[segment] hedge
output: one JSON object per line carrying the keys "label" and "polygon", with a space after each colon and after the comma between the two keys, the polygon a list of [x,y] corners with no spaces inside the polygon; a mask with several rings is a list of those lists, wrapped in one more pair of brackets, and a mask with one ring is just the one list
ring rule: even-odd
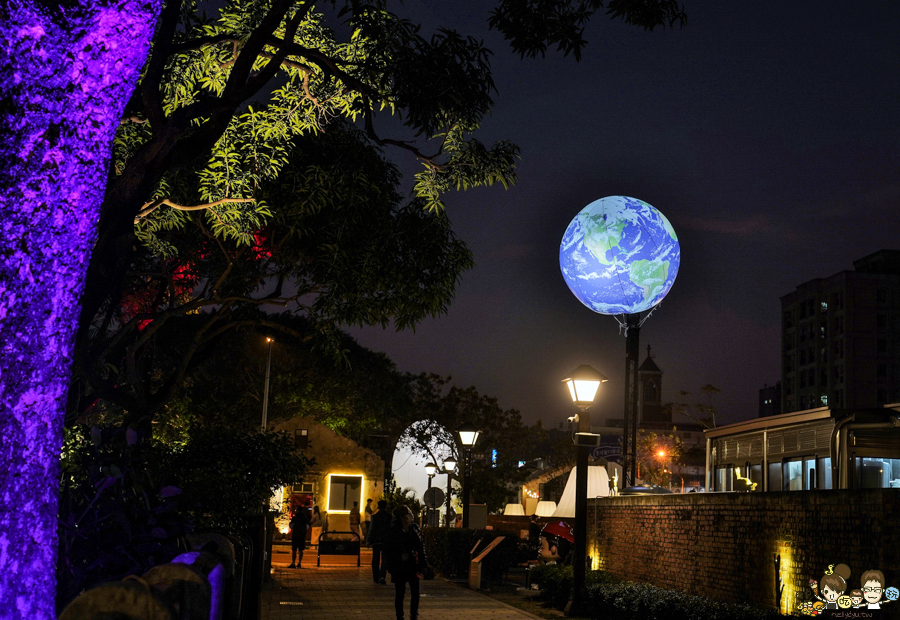
{"label": "hedge", "polygon": [[508,571],[519,559],[519,537],[513,533],[494,530],[477,530],[453,528],[424,528],[426,554],[430,565],[440,574],[446,577],[465,577],[468,573],[470,553],[477,539],[481,541],[479,549],[483,548],[498,536],[506,537],[485,559],[482,565],[482,577],[486,582],[499,583]]}
{"label": "hedge", "polygon": [[[585,598],[590,618],[609,620],[773,620],[784,617],[773,610],[765,610],[746,604],[728,603],[644,584],[621,580],[610,574],[602,571],[588,571],[585,580]],[[531,582],[541,586],[540,599],[561,610],[571,597],[573,587],[572,566],[544,565],[531,568]]]}

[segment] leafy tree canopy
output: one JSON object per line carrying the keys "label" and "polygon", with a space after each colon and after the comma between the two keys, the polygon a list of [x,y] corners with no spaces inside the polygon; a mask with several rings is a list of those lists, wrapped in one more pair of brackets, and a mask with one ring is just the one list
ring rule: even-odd
{"label": "leafy tree canopy", "polygon": [[643,479],[646,484],[664,486],[670,484],[672,466],[680,464],[683,448],[681,439],[675,435],[676,428],[674,426],[668,434],[662,434],[642,429],[638,429],[636,456],[639,467],[638,476]]}
{"label": "leafy tree canopy", "polygon": [[[426,316],[443,312],[448,307],[461,272],[473,264],[467,247],[454,236],[444,215],[428,213],[415,203],[402,206],[397,189],[399,174],[354,127],[336,122],[326,134],[294,138],[294,156],[278,178],[260,186],[259,193],[277,208],[253,234],[253,243],[245,246],[217,236],[200,213],[169,211],[179,216],[142,228],[148,245],[135,256],[119,304],[112,297],[78,348],[78,390],[70,393],[70,410],[75,416],[101,396],[140,417],[151,418],[171,397],[192,367],[213,353],[230,331],[255,325],[288,335],[294,340],[323,340],[337,353],[344,348],[337,324],[388,324],[407,328]],[[273,321],[259,308],[280,306],[302,319]],[[184,188],[199,177],[184,174]]]}
{"label": "leafy tree canopy", "polygon": [[[279,206],[263,188],[278,183],[296,155],[298,137],[323,134],[342,122],[356,123],[371,144],[392,147],[411,153],[423,164],[413,183],[420,206],[432,213],[441,212],[441,195],[449,189],[513,182],[517,147],[503,140],[488,148],[472,136],[491,107],[494,88],[489,66],[490,51],[475,39],[444,28],[426,37],[417,25],[389,11],[387,0],[313,3],[295,0],[169,0],[163,11],[149,60],[124,116],[115,141],[114,158],[82,306],[82,337],[105,304],[117,304],[127,269],[134,261],[134,234],[156,253],[171,256],[177,245],[155,234],[185,225],[188,213],[199,214],[211,237],[248,247],[257,242],[257,233]],[[501,0],[489,22],[522,54],[533,55],[551,43],[577,56],[585,44],[582,34],[587,20],[603,4],[597,0]],[[647,28],[684,21],[684,14],[674,0],[611,0],[608,15]],[[385,137],[375,117],[386,112],[402,123],[401,136]],[[308,186],[322,170],[295,169],[291,180]],[[325,158],[313,164],[327,169],[335,160]],[[405,326],[409,317],[400,316],[398,325]],[[444,301],[431,301],[432,312]]]}
{"label": "leafy tree canopy", "polygon": [[[528,457],[528,447],[534,445],[541,436],[540,429],[529,428],[522,423],[520,413],[514,409],[502,410],[496,398],[482,395],[473,387],[463,389],[449,384],[451,379],[432,374],[410,376],[413,393],[413,411],[417,412],[418,420],[407,428],[398,445],[405,447],[440,466],[447,457],[452,456],[462,469],[465,454],[462,446],[458,443],[455,429],[465,422],[471,422],[482,432],[472,452],[473,456],[470,475],[473,502],[487,504],[490,511],[500,510],[515,493],[515,485],[522,482],[527,475],[526,468],[518,468],[518,460]],[[496,449],[496,459],[492,458]]]}

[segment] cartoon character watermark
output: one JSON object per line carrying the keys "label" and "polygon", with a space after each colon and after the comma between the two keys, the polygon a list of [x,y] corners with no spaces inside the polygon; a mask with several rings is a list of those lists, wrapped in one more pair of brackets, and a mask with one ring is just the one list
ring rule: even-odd
{"label": "cartoon character watermark", "polygon": [[851,568],[845,564],[831,564],[820,580],[810,579],[810,586],[813,596],[817,600],[800,603],[797,608],[801,615],[818,615],[835,610],[866,609],[881,609],[883,605],[897,600],[900,596],[900,591],[895,587],[886,587],[884,574],[878,570],[867,570],[860,576],[860,588],[854,589],[847,594],[847,583],[851,575]]}

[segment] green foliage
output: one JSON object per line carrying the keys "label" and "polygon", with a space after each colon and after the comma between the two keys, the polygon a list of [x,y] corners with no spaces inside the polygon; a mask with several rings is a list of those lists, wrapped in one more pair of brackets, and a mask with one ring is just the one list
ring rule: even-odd
{"label": "green foliage", "polygon": [[500,536],[506,537],[486,557],[482,566],[482,578],[489,583],[500,583],[510,568],[517,562],[519,537],[511,532],[488,530],[475,530],[455,528],[424,528],[425,547],[429,563],[439,573],[447,577],[467,575],[470,557],[469,553],[476,541],[480,541],[479,549],[484,549],[491,541]]}
{"label": "green foliage", "polygon": [[[203,214],[157,209],[144,222],[168,221],[168,225],[152,230],[153,243],[166,251],[142,250],[131,267],[123,297],[79,344],[77,372],[80,400],[69,404],[76,415],[100,396],[128,411],[150,417],[168,402],[197,364],[223,343],[228,332],[267,323],[275,330],[329,349],[333,357],[341,357],[345,348],[338,324],[393,324],[399,328],[410,327],[422,319],[446,311],[462,273],[473,264],[469,249],[454,235],[445,216],[427,213],[419,204],[400,206],[398,171],[353,128],[334,122],[326,135],[296,138],[292,158],[276,182],[260,184],[258,194],[274,207],[273,215],[253,232],[254,243],[248,247],[221,238],[205,224]],[[302,325],[284,325],[285,321],[271,319],[257,309],[263,304],[278,305],[305,321]]]}
{"label": "green foliage", "polygon": [[[518,467],[518,461],[529,444],[534,443],[534,432],[522,423],[520,413],[515,409],[502,410],[496,398],[482,395],[473,387],[463,389],[449,385],[450,379],[431,374],[409,375],[412,403],[410,411],[416,418],[404,422],[411,425],[400,439],[400,445],[427,459],[440,464],[447,457],[452,455],[462,468],[464,456],[462,446],[457,445],[455,430],[464,422],[472,422],[482,433],[473,453],[486,455],[484,459],[473,459],[469,480],[473,494],[472,503],[486,503],[490,512],[497,512],[505,506],[517,485],[525,479],[527,472]],[[490,456],[495,448],[498,454],[497,464],[491,463]]]}
{"label": "green foliage", "polygon": [[186,443],[165,443],[155,440],[137,441],[137,433],[130,428],[78,426],[67,430],[61,457],[59,524],[58,603],[61,608],[90,585],[143,573],[156,564],[166,563],[186,548],[180,539],[188,532],[218,530],[226,533],[242,531],[243,516],[257,513],[276,487],[301,479],[310,461],[294,453],[291,439],[282,433],[244,433],[228,428],[193,428]]}
{"label": "green foliage", "polygon": [[[745,604],[733,604],[656,587],[651,585],[625,581],[603,571],[588,571],[585,578],[586,608],[591,610],[590,618],[621,620],[706,620],[712,618],[720,620],[772,620],[783,617],[773,610],[764,610]],[[539,585],[541,589],[541,599],[561,610],[571,598],[573,583],[571,566],[543,565],[531,568],[531,582]]]}
{"label": "green foliage", "polygon": [[680,464],[680,460],[683,448],[681,439],[675,435],[676,428],[674,426],[667,436],[642,429],[638,430],[636,453],[640,471],[638,476],[644,480],[646,484],[665,486],[671,484],[671,466]]}
{"label": "green foliage", "polygon": [[175,451],[160,442],[135,442],[135,433],[119,427],[102,428],[82,426],[66,430],[60,462],[59,549],[57,571],[57,606],[60,610],[86,588],[101,582],[118,579],[130,574],[141,574],[156,564],[168,562],[179,553],[178,539],[192,528],[179,510],[180,488],[173,486],[172,465]]}
{"label": "green foliage", "polygon": [[[424,508],[424,504],[415,497],[415,493],[413,489],[408,487],[399,487],[392,473],[390,483],[386,484],[384,491],[379,499],[387,501],[388,505],[388,509],[392,511],[398,507],[402,506],[406,506],[412,511],[413,515],[417,517]],[[434,528],[425,528],[429,530]]]}
{"label": "green foliage", "polygon": [[294,450],[293,439],[285,433],[265,432],[244,433],[221,427],[192,428],[189,441],[173,460],[173,466],[179,474],[184,492],[184,502],[198,529],[232,532],[240,530],[243,515],[258,513],[277,488],[297,482],[314,462]]}
{"label": "green foliage", "polygon": [[525,57],[545,56],[548,46],[556,45],[558,50],[567,56],[571,53],[578,61],[587,42],[583,37],[585,27],[591,16],[600,9],[606,8],[606,15],[650,31],[659,26],[673,27],[677,23],[684,26],[686,15],[676,0],[650,0],[645,2],[632,0],[534,0],[501,0],[491,14],[489,21],[491,27],[502,32],[514,51]]}

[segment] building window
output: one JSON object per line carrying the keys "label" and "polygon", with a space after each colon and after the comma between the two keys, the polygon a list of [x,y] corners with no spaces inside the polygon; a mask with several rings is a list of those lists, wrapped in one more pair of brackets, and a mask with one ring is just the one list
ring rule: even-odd
{"label": "building window", "polygon": [[820,400],[821,406],[828,406],[828,396],[824,394],[820,396]]}
{"label": "building window", "polygon": [[820,338],[824,339],[825,338],[827,337],[826,325],[821,325],[820,328]]}
{"label": "building window", "polygon": [[880,458],[864,458],[856,457],[854,463],[856,488],[900,488],[900,459]]}
{"label": "building window", "polygon": [[877,366],[877,376],[880,378],[887,378],[887,364],[883,363],[879,363]]}
{"label": "building window", "polygon": [[798,491],[803,490],[803,478],[804,474],[803,469],[803,461],[798,459],[787,461],[783,464],[782,490],[787,491]]}
{"label": "building window", "polygon": [[716,469],[715,488],[716,491],[733,491],[733,467],[729,465],[729,466],[720,467]]}
{"label": "building window", "polygon": [[831,461],[830,457],[817,458],[817,489],[832,489],[832,480]]}
{"label": "building window", "polygon": [[877,354],[883,354],[887,353],[887,340],[882,338],[877,340]]}
{"label": "building window", "polygon": [[768,465],[769,470],[768,489],[770,491],[778,491],[782,489],[782,464],[779,462],[773,462]]}
{"label": "building window", "polygon": [[354,501],[358,503],[361,501],[362,476],[329,475],[328,512],[339,511],[350,511]]}
{"label": "building window", "polygon": [[308,429],[295,429],[294,434],[295,449],[300,450],[306,450],[308,447]]}

